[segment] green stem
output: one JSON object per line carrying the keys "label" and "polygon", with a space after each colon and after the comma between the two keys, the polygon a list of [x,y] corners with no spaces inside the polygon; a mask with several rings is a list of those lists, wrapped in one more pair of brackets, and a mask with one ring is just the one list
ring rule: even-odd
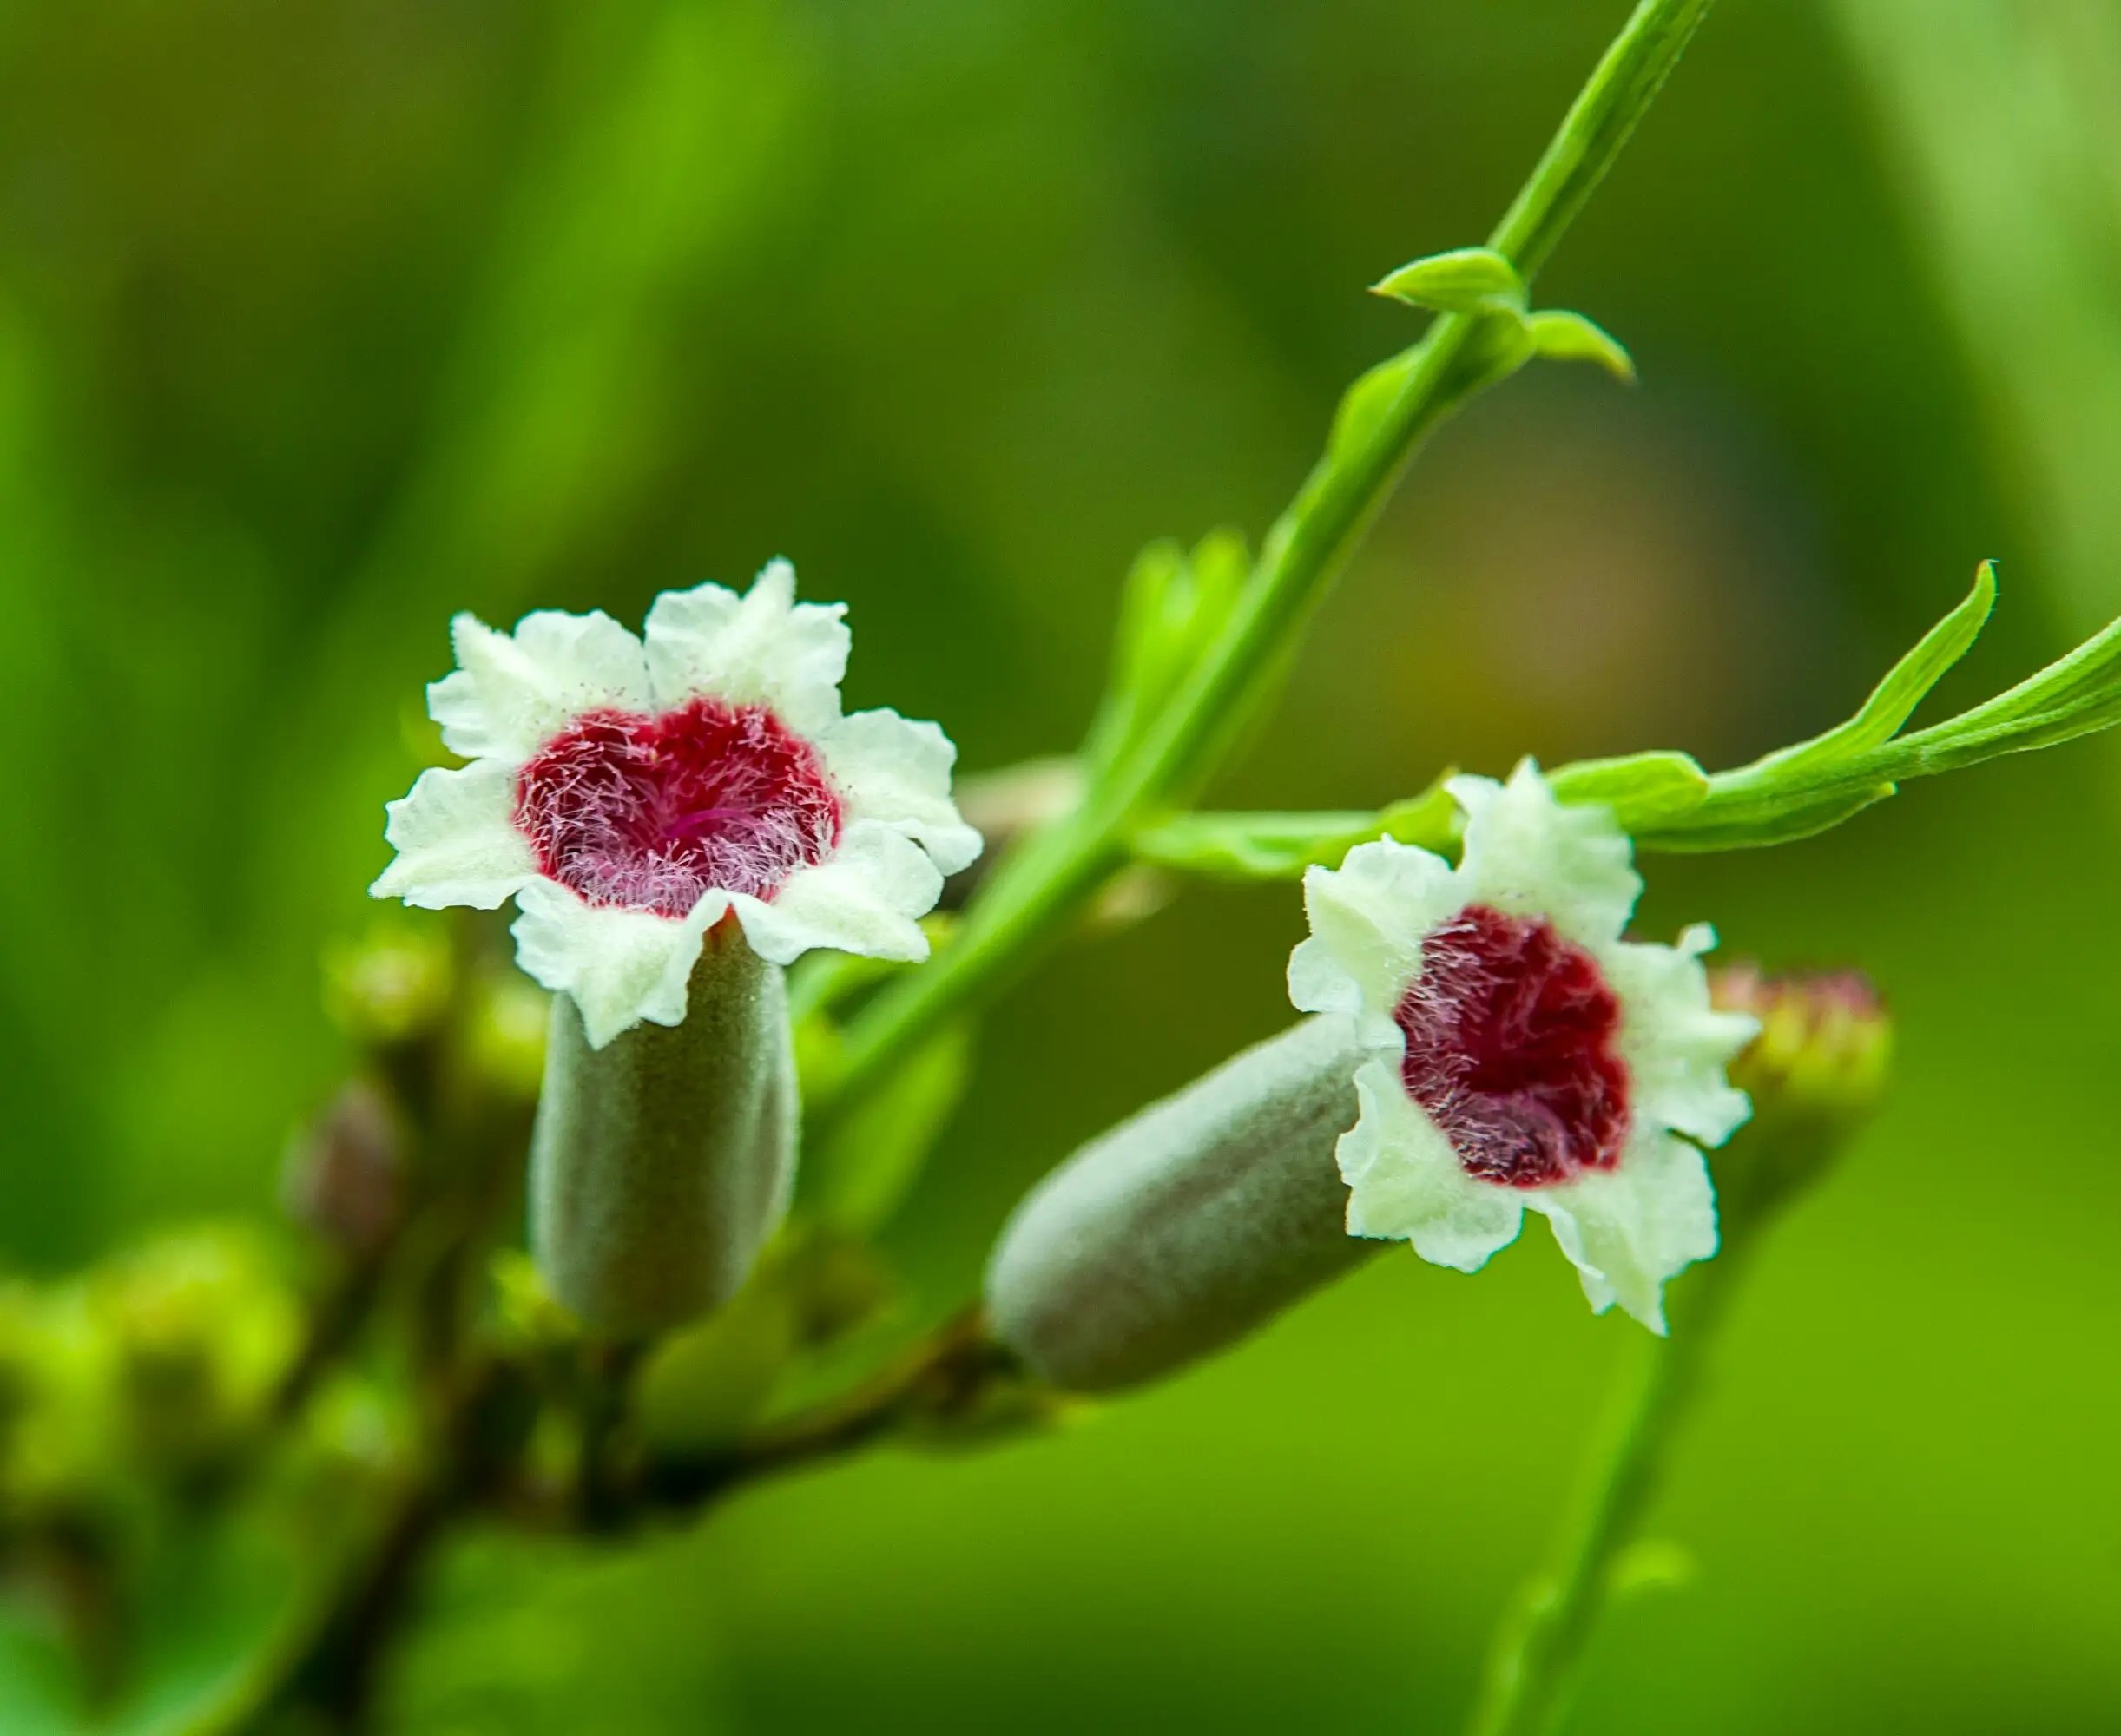
{"label": "green stem", "polygon": [[1698,1391],[1726,1306],[1746,1262],[1742,1242],[1693,1271],[1670,1338],[1638,1341],[1617,1383],[1609,1415],[1572,1507],[1558,1531],[1551,1564],[1528,1584],[1495,1636],[1479,1702],[1468,1726],[1469,1736],[1545,1736],[1557,1726],[1591,1634],[1611,1594],[1615,1561],[1636,1535],[1659,1484],[1676,1430]]}
{"label": "green stem", "polygon": [[[1456,313],[1438,318],[1420,343],[1387,365],[1397,387],[1360,426],[1336,425],[1335,438],[1268,539],[1228,622],[1164,709],[1077,812],[1005,862],[970,912],[961,934],[933,965],[885,989],[848,1030],[841,1067],[812,1093],[813,1110],[829,1109],[880,1082],[939,1021],[998,990],[1071,921],[1103,880],[1123,862],[1129,832],[1176,793],[1205,781],[1231,742],[1228,720],[1256,701],[1426,434],[1485,381],[1472,362],[1479,317]],[[1604,176],[1707,12],[1713,0],[1642,0],[1588,82],[1490,241],[1530,279]]]}

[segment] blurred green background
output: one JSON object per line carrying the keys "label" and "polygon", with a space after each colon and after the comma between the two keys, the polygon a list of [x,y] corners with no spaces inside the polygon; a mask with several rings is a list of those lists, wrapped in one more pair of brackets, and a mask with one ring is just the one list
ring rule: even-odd
{"label": "blurred green background", "polygon": [[[1301,477],[1340,386],[1415,328],[1360,287],[1402,260],[1485,233],[1625,8],[1617,1],[599,0],[122,0],[0,9],[0,713],[10,881],[0,904],[0,1257],[50,1272],[163,1219],[267,1209],[281,1142],[346,1064],[319,1003],[319,951],[367,924],[384,802],[432,754],[418,684],[445,667],[447,614],[599,605],[630,619],[655,591],[793,556],[809,594],[853,604],[852,699],[943,719],[972,770],[1067,746],[1094,699],[1120,576],[1143,542],[1231,522],[1256,536]],[[1542,286],[1623,336],[1643,385],[1535,370],[1444,431],[1330,604],[1273,728],[1217,799],[1256,806],[1370,806],[1433,772],[1668,745],[1723,764],[1830,721],[1993,555],[2005,576],[1999,623],[1945,699],[2001,687],[2121,606],[2121,13],[2104,0],[1727,0]],[[1755,856],[1655,862],[1648,927],[1713,915],[1731,952],[1869,969],[1901,1015],[1902,1081],[1887,1115],[1761,1264],[1661,1514],[1697,1575],[1609,1624],[1574,1726],[1584,1732],[2121,1731],[2121,1264],[2116,1261],[2116,752],[2098,742],[1911,790],[1832,838]],[[890,1457],[758,1492],[697,1531],[626,1555],[460,1550],[392,1688],[390,1728],[421,1733],[1454,1729],[1492,1615],[1541,1546],[1620,1339],[1536,1232],[1478,1280],[1387,1258],[1231,1356],[1051,1440],[957,1461]],[[932,1305],[965,1294],[1011,1199],[1077,1140],[1287,1017],[1280,971],[1301,917],[1289,891],[1210,890],[1044,969],[991,1021],[975,1091],[892,1241]]]}

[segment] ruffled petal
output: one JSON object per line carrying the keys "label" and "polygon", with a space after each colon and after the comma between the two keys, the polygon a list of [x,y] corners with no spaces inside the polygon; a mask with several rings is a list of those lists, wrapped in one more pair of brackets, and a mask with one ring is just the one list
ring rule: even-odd
{"label": "ruffled petal", "polygon": [[794,569],[786,560],[768,562],[743,597],[712,582],[658,596],[647,616],[645,628],[647,661],[658,707],[669,710],[704,694],[733,704],[766,703],[788,727],[814,739],[840,717],[839,685],[844,676],[852,642],[842,605],[795,604]]}
{"label": "ruffled petal", "polygon": [[1705,1160],[1696,1147],[1657,1130],[1647,1130],[1632,1140],[1615,1170],[1586,1173],[1563,1186],[1525,1191],[1524,1204],[1549,1218],[1557,1243],[1577,1269],[1594,1311],[1603,1312],[1617,1300],[1624,1312],[1661,1336],[1667,1331],[1662,1300],[1662,1286],[1689,1264],[1713,1256],[1718,1245],[1715,1201]]}
{"label": "ruffled petal", "polygon": [[512,824],[515,773],[507,763],[487,760],[457,769],[431,768],[421,773],[406,796],[386,805],[385,839],[399,854],[369,889],[372,897],[400,898],[409,904],[431,909],[456,906],[495,909],[537,875],[531,847]]}
{"label": "ruffled petal", "polygon": [[459,670],[428,686],[429,714],[441,726],[445,744],[458,755],[522,762],[581,713],[601,709],[643,710],[650,694],[642,644],[633,633],[599,610],[581,615],[548,609],[526,615],[510,635],[487,627],[467,612],[453,617],[452,639]]}
{"label": "ruffled petal", "polygon": [[1380,1046],[1397,1046],[1400,1040],[1392,1016],[1406,986],[1419,971],[1423,937],[1465,902],[1457,878],[1444,859],[1419,848],[1385,838],[1349,850],[1339,871],[1314,866],[1304,876],[1305,902],[1312,935],[1292,952],[1288,973],[1291,1000],[1300,1011],[1342,1013],[1355,1016],[1362,1040]]}
{"label": "ruffled petal", "polygon": [[1446,787],[1467,815],[1459,876],[1466,903],[1486,904],[1512,915],[1546,917],[1564,937],[1592,948],[1617,940],[1641,892],[1642,882],[1631,865],[1631,844],[1607,808],[1558,803],[1532,761],[1522,761],[1506,785],[1470,775],[1453,778]]}
{"label": "ruffled petal", "polygon": [[810,949],[828,948],[886,959],[916,961],[927,957],[928,942],[916,918],[933,908],[942,889],[942,875],[926,852],[902,832],[877,820],[850,823],[831,858],[791,876],[769,902],[742,893],[728,899],[754,950],[771,962],[786,965]]}
{"label": "ruffled petal", "polygon": [[963,822],[950,794],[956,747],[933,722],[910,720],[885,707],[857,713],[832,724],[816,740],[828,774],[845,799],[849,820],[872,819],[892,825],[923,845],[943,875],[956,873],[976,859],[983,845],[979,832]]}
{"label": "ruffled petal", "polygon": [[1405,1094],[1395,1066],[1386,1057],[1374,1057],[1358,1069],[1354,1079],[1360,1107],[1359,1121],[1337,1143],[1337,1161],[1350,1190],[1347,1225],[1351,1236],[1409,1240],[1421,1259],[1466,1272],[1479,1270],[1494,1253],[1517,1238],[1524,1205],[1514,1190],[1481,1182],[1466,1174],[1443,1134]]}
{"label": "ruffled petal", "polygon": [[543,986],[575,1000],[590,1046],[601,1049],[626,1029],[644,1022],[675,1027],[685,1016],[689,976],[700,955],[704,932],[727,909],[728,900],[720,893],[707,893],[682,920],[622,907],[592,906],[567,888],[542,878],[524,887],[518,897],[520,914],[512,927],[520,966]]}
{"label": "ruffled petal", "polygon": [[1749,1116],[1752,1108],[1744,1093],[1729,1083],[1723,1069],[1760,1029],[1750,1015],[1717,1010],[1711,1006],[1708,981],[1699,957],[1715,945],[1714,929],[1698,924],[1684,931],[1676,947],[1621,942],[1602,950],[1600,963],[1624,1010],[1619,1045],[1630,1073],[1636,1116],[1643,1122],[1670,1128],[1713,1147],[1720,1145]]}

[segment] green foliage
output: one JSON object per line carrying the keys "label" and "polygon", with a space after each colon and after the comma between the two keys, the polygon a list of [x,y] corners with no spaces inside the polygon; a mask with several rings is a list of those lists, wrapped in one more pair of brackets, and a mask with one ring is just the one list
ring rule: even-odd
{"label": "green foliage", "polygon": [[1490,247],[1464,247],[1417,260],[1387,274],[1372,287],[1372,293],[1436,312],[1471,313],[1499,309],[1523,310],[1526,287],[1509,259]]}
{"label": "green foliage", "polygon": [[1558,309],[1531,313],[1525,319],[1526,334],[1536,354],[1546,359],[1589,362],[1597,365],[1624,383],[1633,384],[1637,374],[1631,358],[1619,342],[1590,319],[1578,313]]}
{"label": "green foliage", "polygon": [[[1969,649],[1986,621],[1996,595],[1993,563],[1983,563],[1970,595],[1896,663],[1854,715],[1829,731],[1732,771],[1709,775],[1689,754],[1664,750],[1562,766],[1550,778],[1563,800],[1608,806],[1642,848],[1696,852],[1742,849],[1792,841],[1833,829],[1896,792],[1900,779],[1950,771],[2076,739],[2121,722],[2121,621],[2002,695],[1912,735],[1901,732],[1921,700]],[[1373,813],[1191,814],[1163,821],[1134,835],[1138,858],[1168,868],[1236,880],[1296,878],[1314,862],[1334,866],[1355,844],[1387,837],[1443,851],[1456,842],[1456,816],[1439,785]]]}
{"label": "green foliage", "polygon": [[1111,668],[1101,708],[1088,733],[1081,759],[1091,782],[1104,779],[1139,745],[1146,731],[1161,717],[1228,621],[1249,565],[1243,538],[1234,530],[1211,532],[1189,552],[1170,541],[1152,543],[1137,557],[1123,589]]}

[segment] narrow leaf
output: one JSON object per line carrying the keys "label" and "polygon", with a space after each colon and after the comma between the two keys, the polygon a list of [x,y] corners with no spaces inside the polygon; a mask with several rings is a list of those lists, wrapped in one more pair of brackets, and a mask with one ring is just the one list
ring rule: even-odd
{"label": "narrow leaf", "polygon": [[1423,792],[1376,811],[1192,813],[1172,817],[1143,830],[1134,838],[1134,854],[1143,863],[1208,878],[1242,881],[1296,880],[1311,865],[1338,866],[1349,850],[1384,837],[1438,851],[1448,848],[1458,837],[1459,811],[1444,786],[1448,771]]}
{"label": "narrow leaf", "polygon": [[2121,718],[2121,621],[2118,621],[2064,657],[2015,687],[1978,707],[1891,744],[1907,760],[1904,775],[1920,775],[1958,768],[2009,753],[2051,746],[2111,727]]}
{"label": "narrow leaf", "polygon": [[1524,322],[1536,354],[1551,360],[1594,362],[1625,384],[1633,384],[1637,375],[1630,356],[1623,345],[1603,329],[1580,313],[1553,309],[1530,314]]}
{"label": "narrow leaf", "polygon": [[1483,246],[1456,249],[1419,259],[1394,271],[1370,287],[1371,293],[1440,312],[1470,312],[1496,307],[1523,308],[1525,288],[1514,266],[1500,253]]}
{"label": "narrow leaf", "polygon": [[1328,443],[1328,462],[1362,449],[1407,385],[1416,365],[1416,350],[1409,348],[1367,369],[1345,391],[1337,408]]}
{"label": "narrow leaf", "polygon": [[1861,707],[1848,721],[1808,741],[1764,757],[1757,765],[1785,771],[1842,759],[1882,746],[1897,735],[1920,701],[1973,644],[1990,616],[1996,594],[1993,562],[1982,562],[1970,593],[1894,665]]}
{"label": "narrow leaf", "polygon": [[1807,799],[1762,803],[1741,808],[1722,808],[1709,801],[1668,829],[1647,831],[1635,837],[1638,848],[1671,852],[1702,852],[1757,847],[1795,841],[1829,831],[1865,809],[1894,794],[1896,786],[1889,781],[1834,790]]}
{"label": "narrow leaf", "polygon": [[1142,862],[1201,877],[1236,881],[1284,881],[1300,878],[1307,866],[1330,855],[1335,846],[1375,835],[1380,815],[1366,811],[1314,812],[1189,813],[1143,828],[1133,839],[1134,854]]}
{"label": "narrow leaf", "polygon": [[1579,762],[1559,768],[1548,779],[1558,799],[1571,803],[1604,805],[1612,810],[1623,828],[1631,832],[1653,829],[1698,807],[1709,792],[1712,780],[1692,756],[1671,751],[1651,751],[1621,758]]}

